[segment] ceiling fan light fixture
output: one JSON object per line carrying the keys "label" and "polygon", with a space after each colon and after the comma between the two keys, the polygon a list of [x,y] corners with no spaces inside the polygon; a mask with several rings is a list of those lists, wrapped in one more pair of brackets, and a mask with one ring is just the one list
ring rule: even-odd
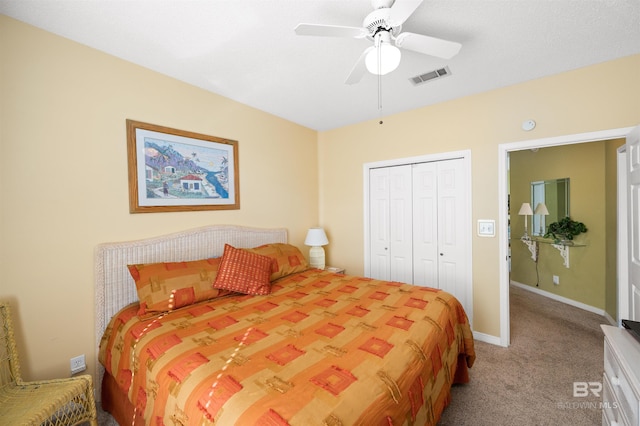
{"label": "ceiling fan light fixture", "polygon": [[309,24],[301,23],[294,28],[297,35],[316,36],[343,37],[372,40],[374,42],[361,53],[344,83],[351,85],[359,82],[367,71],[372,74],[379,76],[387,74],[395,70],[399,65],[401,57],[401,49],[407,50],[444,59],[450,59],[458,53],[461,47],[460,43],[420,34],[409,32],[402,32],[402,27],[407,19],[416,11],[424,0],[371,0],[373,9],[364,19],[360,27],[343,26],[339,25]]}
{"label": "ceiling fan light fixture", "polygon": [[401,58],[401,50],[395,46],[388,43],[381,42],[379,45],[369,51],[366,56],[365,61],[366,67],[369,72],[376,75],[385,75],[395,70],[399,65]]}

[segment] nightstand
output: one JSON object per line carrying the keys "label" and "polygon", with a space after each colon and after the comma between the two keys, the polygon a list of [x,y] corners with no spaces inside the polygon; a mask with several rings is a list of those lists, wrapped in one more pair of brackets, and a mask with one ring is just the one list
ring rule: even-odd
{"label": "nightstand", "polygon": [[326,265],[325,270],[334,273],[341,274],[345,274],[345,269],[343,268],[337,267],[327,266]]}

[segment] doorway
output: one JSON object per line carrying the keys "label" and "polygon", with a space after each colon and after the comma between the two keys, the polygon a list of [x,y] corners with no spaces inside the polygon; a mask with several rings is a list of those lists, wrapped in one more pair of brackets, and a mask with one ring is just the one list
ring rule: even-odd
{"label": "doorway", "polygon": [[510,152],[521,150],[600,141],[622,138],[626,137],[633,128],[624,128],[547,138],[502,144],[498,146],[499,156],[499,168],[498,172],[499,192],[498,196],[499,208],[498,230],[500,228],[499,253],[501,261],[500,276],[500,346],[510,346],[509,295],[508,236],[508,216],[507,212],[508,194],[507,174],[508,156]]}

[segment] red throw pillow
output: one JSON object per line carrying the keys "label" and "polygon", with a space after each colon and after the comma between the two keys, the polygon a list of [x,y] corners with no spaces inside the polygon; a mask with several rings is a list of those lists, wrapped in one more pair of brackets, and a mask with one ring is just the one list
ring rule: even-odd
{"label": "red throw pillow", "polygon": [[256,295],[265,295],[270,293],[271,258],[241,249],[225,244],[224,251],[221,262],[213,287],[219,289],[228,290],[245,294]]}

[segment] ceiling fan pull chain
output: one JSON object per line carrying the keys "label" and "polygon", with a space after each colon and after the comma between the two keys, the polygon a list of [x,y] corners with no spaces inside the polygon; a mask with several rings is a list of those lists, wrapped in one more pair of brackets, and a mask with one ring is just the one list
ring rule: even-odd
{"label": "ceiling fan pull chain", "polygon": [[[382,77],[381,73],[378,73],[377,77],[378,81],[378,110],[381,115],[382,109]],[[377,62],[378,70],[380,70],[382,65],[382,48],[381,50],[382,41],[380,40],[378,45],[377,54]]]}

